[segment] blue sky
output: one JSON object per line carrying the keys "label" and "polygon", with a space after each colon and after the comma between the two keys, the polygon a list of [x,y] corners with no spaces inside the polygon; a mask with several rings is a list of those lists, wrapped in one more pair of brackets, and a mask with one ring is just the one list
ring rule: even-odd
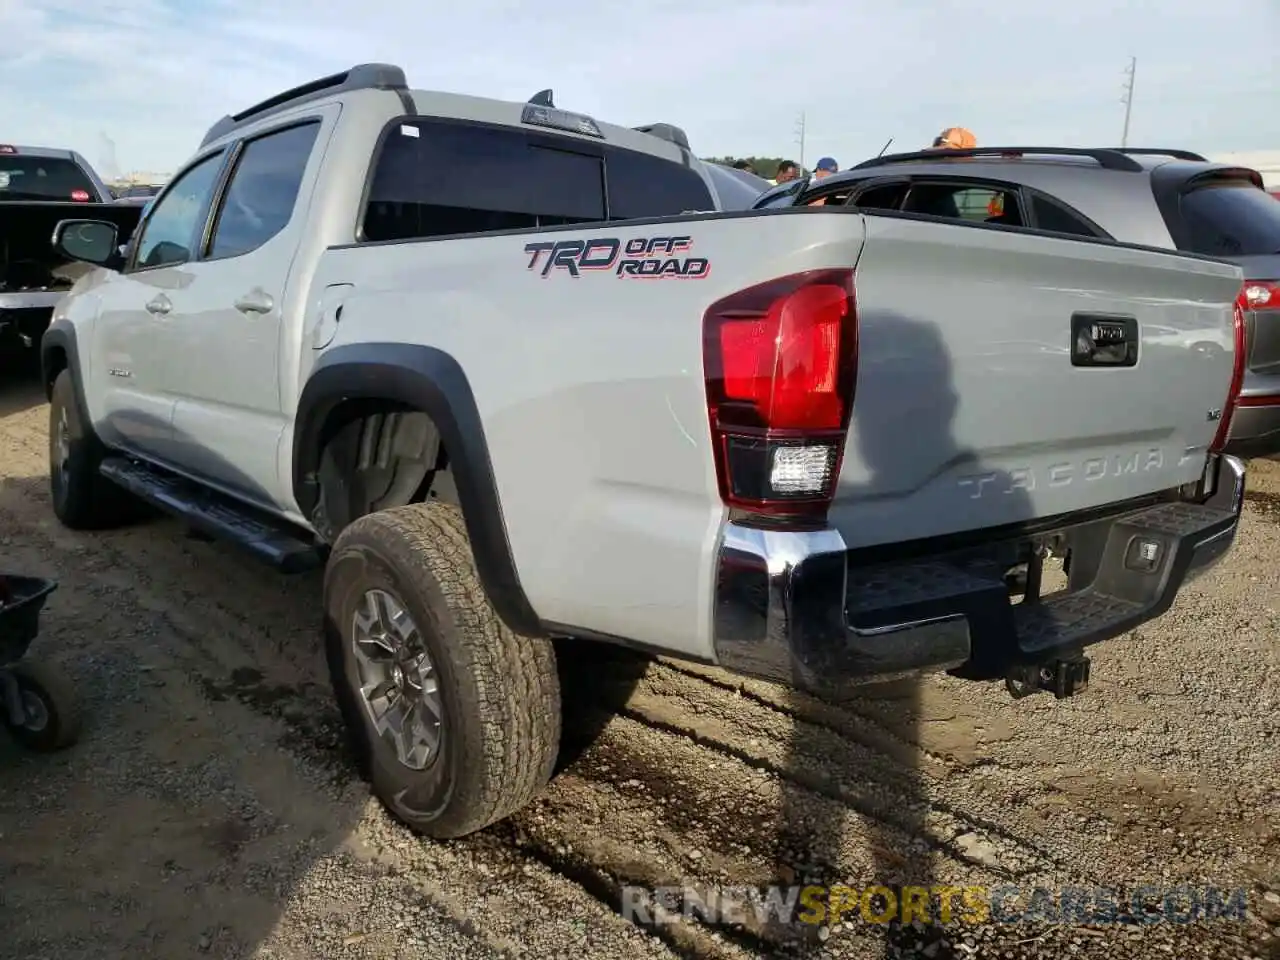
{"label": "blue sky", "polygon": [[807,117],[806,161],[833,154],[843,167],[876,153],[890,136],[895,150],[922,147],[945,125],[965,124],[985,143],[1112,145],[1121,140],[1123,72],[1131,55],[1139,58],[1130,143],[1215,151],[1279,149],[1280,0],[1068,0],[866,1],[610,0],[564,5],[477,0],[450,6],[417,0],[0,0],[0,141],[75,147],[108,176],[131,170],[171,171],[190,154],[211,122],[281,89],[365,60],[399,63],[414,86],[523,100],[545,86],[554,88],[558,105],[628,125],[667,120],[687,129],[696,153],[800,156],[794,128],[802,109]]}

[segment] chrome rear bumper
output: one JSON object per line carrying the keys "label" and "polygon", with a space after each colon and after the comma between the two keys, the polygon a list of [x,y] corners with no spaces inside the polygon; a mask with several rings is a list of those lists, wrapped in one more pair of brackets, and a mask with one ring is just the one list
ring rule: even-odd
{"label": "chrome rear bumper", "polygon": [[[919,672],[951,670],[975,677],[995,677],[1020,664],[1045,661],[1122,634],[1166,611],[1183,584],[1217,563],[1233,544],[1242,508],[1245,470],[1240,459],[1219,457],[1213,492],[1204,503],[1166,502],[1110,517],[1038,532],[1035,537],[995,539],[981,546],[873,566],[852,565],[845,541],[836,530],[800,531],[765,530],[734,522],[727,524],[718,553],[713,639],[717,661],[724,668],[820,693],[837,693],[851,685]],[[1069,591],[1032,603],[1012,604],[1004,576],[1010,559],[1033,542],[1058,534],[1072,554]]]}

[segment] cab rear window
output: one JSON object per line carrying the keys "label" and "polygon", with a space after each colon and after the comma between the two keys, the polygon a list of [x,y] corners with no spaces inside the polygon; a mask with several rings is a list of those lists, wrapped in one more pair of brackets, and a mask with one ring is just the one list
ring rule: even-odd
{"label": "cab rear window", "polygon": [[1280,254],[1280,201],[1252,183],[1244,180],[1217,181],[1193,189],[1181,197],[1179,209],[1186,226],[1184,248],[1199,254],[1230,257]]}
{"label": "cab rear window", "polygon": [[98,199],[94,185],[79,165],[67,158],[0,154],[0,201],[89,201]]}

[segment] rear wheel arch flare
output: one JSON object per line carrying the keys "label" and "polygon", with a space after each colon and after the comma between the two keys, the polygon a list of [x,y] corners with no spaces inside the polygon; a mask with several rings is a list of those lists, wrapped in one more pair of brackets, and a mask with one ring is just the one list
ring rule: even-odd
{"label": "rear wheel arch flare", "polygon": [[[507,537],[480,414],[469,382],[457,360],[434,347],[396,343],[370,343],[338,347],[325,352],[312,371],[302,391],[296,416],[293,455],[293,489],[299,508],[326,538],[336,537],[341,525],[354,519],[351,500],[381,509],[427,497],[439,479],[436,495],[461,507],[480,578],[496,611],[513,630],[529,636],[545,633],[521,587]],[[397,449],[404,457],[398,467],[368,473],[353,490],[325,494],[325,478],[380,450],[385,454]],[[346,517],[326,517],[327,511],[345,505]]]}

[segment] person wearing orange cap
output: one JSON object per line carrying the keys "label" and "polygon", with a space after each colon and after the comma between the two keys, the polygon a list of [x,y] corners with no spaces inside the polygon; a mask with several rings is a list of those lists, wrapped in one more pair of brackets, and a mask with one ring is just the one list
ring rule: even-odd
{"label": "person wearing orange cap", "polygon": [[961,127],[950,127],[943,130],[935,139],[932,144],[932,149],[973,149],[977,147],[977,141],[975,135],[968,129]]}

